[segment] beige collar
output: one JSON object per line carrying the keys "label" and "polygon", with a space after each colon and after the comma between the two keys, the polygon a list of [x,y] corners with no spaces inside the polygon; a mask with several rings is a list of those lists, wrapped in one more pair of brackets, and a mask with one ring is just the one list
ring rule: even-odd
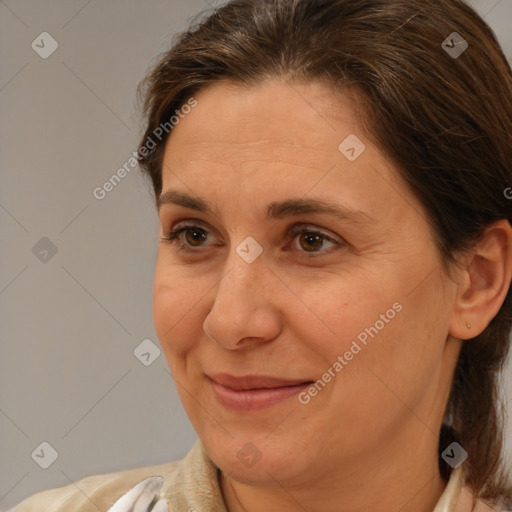
{"label": "beige collar", "polygon": [[[212,512],[227,512],[219,484],[219,471],[207,453],[202,443],[198,441],[185,458],[178,465],[170,482],[164,483],[164,494],[168,500],[172,510],[208,510]],[[498,512],[480,501],[473,511],[472,506],[472,494],[463,484],[463,466],[461,465],[452,472],[446,487],[433,511],[434,512]]]}

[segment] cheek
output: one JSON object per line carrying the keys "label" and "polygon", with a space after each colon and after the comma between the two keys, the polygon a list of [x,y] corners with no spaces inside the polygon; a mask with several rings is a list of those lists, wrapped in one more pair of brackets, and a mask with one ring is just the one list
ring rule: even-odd
{"label": "cheek", "polygon": [[[412,409],[422,421],[427,421],[440,383],[443,378],[443,358],[447,332],[449,305],[437,294],[437,305],[432,300],[435,289],[418,291],[408,296],[404,294],[397,300],[390,299],[364,304],[371,309],[371,315],[366,311],[352,312],[355,318],[365,318],[366,325],[356,325],[352,322],[351,335],[338,344],[338,350],[346,350],[342,355],[346,363],[337,375],[334,388],[333,399],[339,407],[349,406],[355,417],[368,423],[368,428],[374,427],[375,432],[397,425],[398,420],[409,416]],[[357,420],[352,426],[354,431],[361,427]]]}
{"label": "cheek", "polygon": [[175,265],[171,272],[171,266],[165,264],[159,255],[157,261],[154,278],[153,297],[153,316],[156,333],[166,354],[171,353],[178,355],[187,351],[191,348],[196,330],[202,331],[202,323],[197,320],[197,315],[201,304],[200,300],[208,288],[200,284],[200,280],[191,279],[183,275]]}
{"label": "cheek", "polygon": [[295,315],[288,325],[295,330],[295,338],[310,345],[314,352],[322,354],[325,361],[331,364],[346,353],[349,360],[358,359],[373,339],[382,338],[399,316],[402,308],[390,287],[381,287],[386,290],[378,289],[376,281],[364,280],[355,272],[349,276],[345,274],[335,276],[313,286],[307,285],[296,287],[296,294],[301,300],[287,310]]}
{"label": "cheek", "polygon": [[316,357],[316,369],[325,372],[325,380],[332,382],[346,400],[349,394],[356,400],[393,394],[386,385],[402,396],[415,400],[425,386],[440,369],[449,321],[450,304],[439,293],[441,286],[434,274],[411,294],[411,282],[421,282],[421,276],[416,269],[417,276],[408,266],[400,272],[396,269],[381,273],[380,283],[377,276],[370,280],[352,276],[336,281],[334,286],[308,293],[306,286],[297,292],[310,309],[306,315],[296,315],[294,336],[308,344],[311,352],[322,355],[321,359]]}

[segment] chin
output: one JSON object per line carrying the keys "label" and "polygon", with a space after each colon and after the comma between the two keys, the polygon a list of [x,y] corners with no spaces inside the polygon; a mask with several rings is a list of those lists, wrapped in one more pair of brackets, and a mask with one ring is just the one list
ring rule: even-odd
{"label": "chin", "polygon": [[276,480],[280,482],[293,481],[300,478],[301,468],[306,458],[303,447],[294,447],[292,442],[289,446],[284,439],[279,438],[269,439],[267,434],[256,436],[238,434],[235,439],[224,433],[223,440],[206,436],[200,436],[206,450],[215,463],[223,472],[227,476],[241,483],[257,485],[274,485]]}

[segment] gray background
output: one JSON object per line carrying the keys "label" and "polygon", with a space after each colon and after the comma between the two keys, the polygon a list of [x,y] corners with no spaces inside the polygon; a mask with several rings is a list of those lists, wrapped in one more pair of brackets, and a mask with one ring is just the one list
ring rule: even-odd
{"label": "gray background", "polygon": [[[0,361],[0,509],[7,509],[38,490],[67,484],[87,475],[161,463],[184,456],[196,438],[177,397],[163,354],[154,360],[156,348],[150,350],[152,364],[146,366],[134,356],[134,350],[146,338],[158,345],[152,322],[152,276],[158,237],[158,226],[149,187],[135,168],[102,201],[93,198],[93,189],[99,187],[129,159],[142,132],[135,105],[135,88],[153,58],[167,47],[172,34],[184,28],[194,15],[215,5],[215,0],[103,0],[9,0],[0,2],[0,23],[2,67],[0,81],[1,130],[0,143],[1,166],[0,211],[1,246],[0,295],[2,350]],[[485,17],[500,39],[510,61],[512,57],[512,4],[510,0],[474,0],[471,4]],[[30,45],[45,30],[58,42],[58,48],[47,60],[40,57]],[[512,460],[512,406],[508,404],[508,445]],[[51,461],[51,450],[40,443],[48,442],[59,454],[48,470],[39,466]],[[512,399],[512,367],[509,363],[506,381],[508,400]],[[45,236],[58,248],[55,255],[44,240],[33,252],[33,246]]]}

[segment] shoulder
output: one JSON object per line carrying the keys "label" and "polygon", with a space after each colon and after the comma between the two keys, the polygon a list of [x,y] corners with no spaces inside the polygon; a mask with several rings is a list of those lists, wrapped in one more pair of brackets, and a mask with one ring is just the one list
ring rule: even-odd
{"label": "shoulder", "polygon": [[470,489],[466,487],[464,487],[461,492],[454,512],[508,512],[512,509],[507,506],[503,502],[499,503],[488,503],[481,499],[477,499],[474,505],[474,496]]}
{"label": "shoulder", "polygon": [[144,467],[112,473],[89,476],[65,486],[43,491],[31,496],[13,508],[8,512],[34,512],[38,511],[55,512],[105,512],[123,495],[139,482],[152,476],[162,476],[168,487],[173,485],[184,459],[180,461],[175,461],[160,465]]}
{"label": "shoulder", "polygon": [[446,487],[438,503],[433,512],[507,512],[511,509],[502,504],[489,504],[480,499],[475,499],[473,492],[465,484],[463,464],[452,472]]}

